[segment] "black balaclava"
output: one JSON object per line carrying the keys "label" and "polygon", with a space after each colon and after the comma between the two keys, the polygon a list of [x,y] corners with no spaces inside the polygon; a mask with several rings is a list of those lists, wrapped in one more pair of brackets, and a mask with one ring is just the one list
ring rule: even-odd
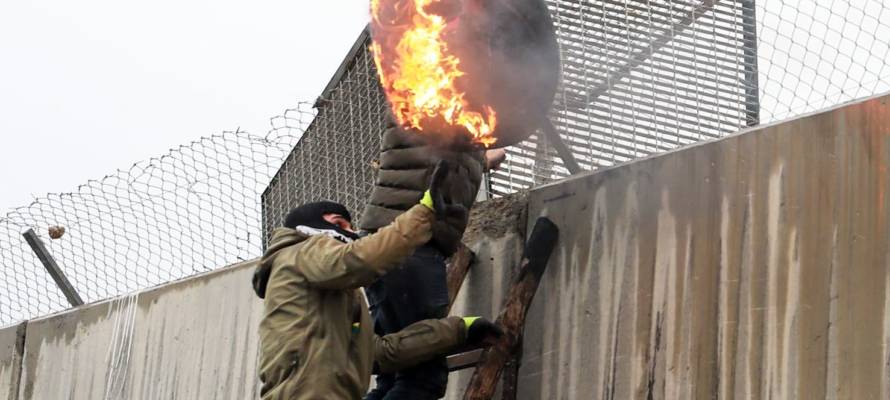
{"label": "black balaclava", "polygon": [[[312,228],[319,231],[314,233],[321,233],[330,235],[342,241],[347,241],[357,240],[359,237],[356,233],[345,230],[335,225],[324,220],[323,216],[326,214],[338,214],[351,223],[352,219],[350,214],[346,207],[338,203],[329,201],[321,201],[302,205],[289,212],[285,219],[284,227],[301,230],[300,226]],[[338,234],[344,237],[338,237]]]}
{"label": "black balaclava", "polygon": [[[343,205],[328,201],[303,204],[289,212],[285,219],[284,227],[295,229],[309,235],[322,234],[327,235],[344,242],[350,242],[359,238],[357,234],[342,229],[324,220],[323,215],[330,213],[339,214],[347,220],[352,222],[350,213]],[[252,280],[253,289],[260,298],[264,298],[271,270],[268,265],[260,265],[254,273]]]}

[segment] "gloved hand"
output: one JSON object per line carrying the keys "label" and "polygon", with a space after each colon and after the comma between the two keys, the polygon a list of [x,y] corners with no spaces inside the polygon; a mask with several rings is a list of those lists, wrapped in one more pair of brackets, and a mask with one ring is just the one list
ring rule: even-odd
{"label": "gloved hand", "polygon": [[503,331],[499,326],[484,318],[478,317],[465,317],[463,318],[467,331],[467,344],[474,347],[483,346],[491,346],[503,335]]}
{"label": "gloved hand", "polygon": [[438,162],[432,173],[430,180],[429,189],[425,192],[423,197],[419,202],[435,212],[438,218],[444,218],[448,216],[459,215],[465,215],[468,211],[464,205],[457,203],[451,202],[450,196],[446,196],[445,182],[449,172],[449,166],[447,162],[443,160]]}

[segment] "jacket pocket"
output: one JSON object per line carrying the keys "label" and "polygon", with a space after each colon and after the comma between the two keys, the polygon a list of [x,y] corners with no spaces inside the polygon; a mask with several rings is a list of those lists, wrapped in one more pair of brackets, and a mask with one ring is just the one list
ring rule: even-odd
{"label": "jacket pocket", "polygon": [[260,378],[262,382],[262,386],[260,390],[261,397],[265,396],[270,393],[276,392],[280,393],[285,392],[295,384],[295,377],[300,365],[300,359],[297,353],[291,353],[276,361],[275,367],[271,370],[269,375],[261,373]]}
{"label": "jacket pocket", "polygon": [[300,358],[299,353],[294,352],[287,358],[288,362],[285,366],[283,375],[283,380],[288,380],[293,378],[293,377],[299,369],[300,365]]}

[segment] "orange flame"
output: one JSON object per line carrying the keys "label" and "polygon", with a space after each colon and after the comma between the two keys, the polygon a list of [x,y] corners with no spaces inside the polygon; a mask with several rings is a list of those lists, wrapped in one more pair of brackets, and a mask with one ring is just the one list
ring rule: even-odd
{"label": "orange flame", "polygon": [[[497,125],[496,113],[490,106],[484,105],[479,109],[474,109],[466,99],[466,94],[457,88],[456,81],[465,74],[460,68],[460,59],[450,52],[443,33],[448,25],[444,17],[427,12],[428,6],[441,0],[397,0],[394,9],[400,9],[401,15],[395,16],[399,22],[409,21],[394,28],[382,23],[382,2],[393,2],[393,0],[371,0],[372,23],[375,29],[374,41],[371,48],[383,88],[400,125],[420,131],[445,123],[447,125],[467,129],[474,142],[490,147],[497,139],[492,134]],[[414,5],[405,7],[406,2]]]}

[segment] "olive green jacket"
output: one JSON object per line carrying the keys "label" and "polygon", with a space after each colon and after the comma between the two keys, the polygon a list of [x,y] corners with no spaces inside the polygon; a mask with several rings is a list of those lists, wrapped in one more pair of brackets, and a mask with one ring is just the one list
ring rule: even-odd
{"label": "olive green jacket", "polygon": [[374,336],[366,303],[359,288],[370,283],[404,260],[418,246],[429,240],[435,215],[427,208],[419,204],[397,218],[392,224],[365,238],[346,244],[327,236],[319,235],[308,237],[292,229],[280,228],[274,231],[270,245],[259,266],[272,269],[264,300],[264,315],[260,325],[260,378],[262,382],[261,395],[263,400],[324,399],[359,400],[367,391],[374,362],[386,373],[414,365],[455,349],[466,341],[466,329],[462,320],[456,317],[418,322],[397,333],[381,337]]}
{"label": "olive green jacket", "polygon": [[[469,210],[475,202],[485,168],[484,151],[462,151],[454,148],[434,145],[422,134],[408,132],[391,123],[385,131],[381,140],[380,164],[376,183],[362,217],[360,227],[364,230],[373,231],[389,224],[399,215],[417,203],[429,186],[429,181],[432,170],[441,159],[449,163],[449,173],[443,185],[447,197]],[[468,214],[447,216],[433,223],[433,232],[432,243],[446,256],[453,254],[458,247],[468,222]]]}

